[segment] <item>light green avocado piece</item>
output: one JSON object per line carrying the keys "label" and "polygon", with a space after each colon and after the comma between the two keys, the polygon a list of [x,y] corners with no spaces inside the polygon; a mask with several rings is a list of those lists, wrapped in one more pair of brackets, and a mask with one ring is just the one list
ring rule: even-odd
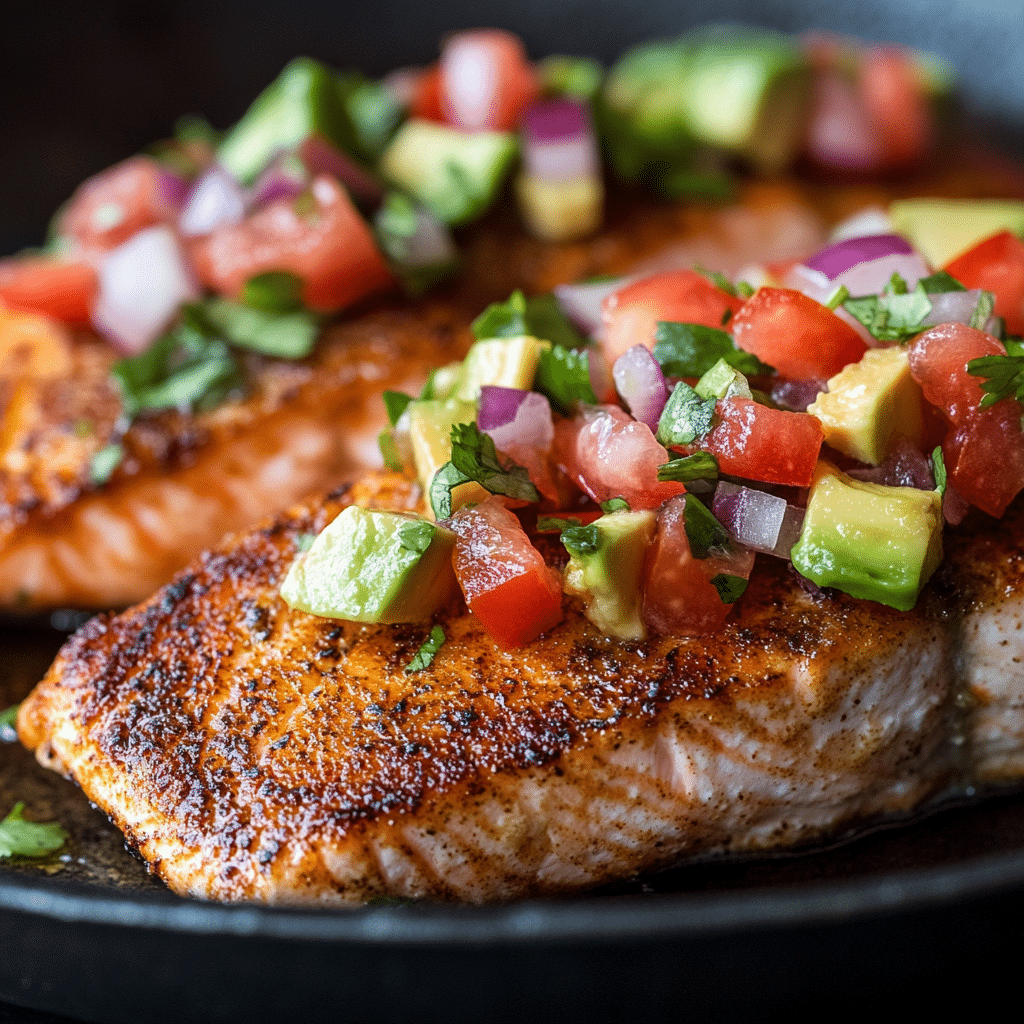
{"label": "light green avocado piece", "polygon": [[461,376],[455,394],[458,399],[473,403],[479,399],[481,386],[500,386],[528,391],[532,386],[542,351],[551,347],[550,343],[530,336],[484,339],[476,342],[470,349],[464,361]]}
{"label": "light green avocado piece", "polygon": [[216,158],[242,184],[250,184],[276,153],[293,148],[311,135],[318,133],[337,148],[349,150],[352,143],[347,115],[335,75],[328,67],[310,58],[300,57],[290,62],[274,82],[262,92],[222,142]]}
{"label": "light green avocado piece", "polygon": [[429,618],[447,604],[458,588],[452,564],[455,534],[431,522],[405,513],[372,510],[350,505],[317,536],[309,550],[296,559],[281,586],[281,596],[290,607],[325,617],[380,623],[418,622]]}
{"label": "light green avocado piece", "polygon": [[812,77],[810,66],[800,47],[788,36],[762,29],[719,26],[690,34],[691,48],[682,78],[682,108],[694,136],[710,145],[742,155],[763,172],[776,173],[789,165],[800,149],[810,108]]}
{"label": "light green avocado piece", "polygon": [[1024,237],[1024,202],[1004,200],[969,200],[925,198],[892,201],[889,212],[894,231],[906,237],[933,267],[940,268],[979,242],[1001,231],[1007,230]]}
{"label": "light green avocado piece", "polygon": [[828,381],[828,390],[820,394],[806,410],[823,424],[826,443],[854,459],[878,466],[886,459],[896,434],[901,433],[916,445],[923,437],[922,391],[910,373],[909,354],[905,347],[893,346],[888,348],[869,349],[859,362],[848,365]]}
{"label": "light green avocado piece", "polygon": [[656,514],[652,510],[609,513],[595,521],[598,543],[594,552],[572,553],[564,575],[564,587],[567,592],[582,597],[586,605],[585,614],[604,634],[627,640],[641,640],[647,635],[641,616],[641,594],[640,585],[644,559],[656,525]]}
{"label": "light green avocado piece", "polygon": [[825,462],[819,462],[812,484],[802,531],[790,554],[796,570],[820,586],[834,587],[856,598],[872,600],[904,611],[914,607],[921,589],[942,560],[942,503],[939,492],[881,485],[852,479]]}
{"label": "light green avocado piece", "polygon": [[516,139],[512,133],[489,131],[463,132],[450,127],[419,119],[410,119],[399,129],[381,158],[380,169],[392,182],[408,191],[441,220],[448,224],[462,224],[480,215],[494,200],[517,151]]}
{"label": "light green avocado piece", "polygon": [[751,398],[752,394],[746,377],[738,370],[728,364],[725,359],[721,359],[707,370],[698,381],[694,388],[697,394],[704,399],[712,398],[720,399],[736,397]]}

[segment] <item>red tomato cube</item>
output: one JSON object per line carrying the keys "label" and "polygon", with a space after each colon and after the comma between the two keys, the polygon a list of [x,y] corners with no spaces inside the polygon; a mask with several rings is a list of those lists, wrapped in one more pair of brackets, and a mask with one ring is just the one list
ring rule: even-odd
{"label": "red tomato cube", "polygon": [[88,262],[37,258],[13,258],[0,261],[0,301],[10,309],[41,313],[68,324],[88,324],[98,285],[96,272]]}
{"label": "red tomato cube", "polygon": [[978,288],[992,292],[995,297],[995,313],[1004,318],[1008,332],[1017,336],[1024,332],[1024,242],[1009,231],[1003,231],[979,243],[946,265],[945,270],[969,289]]}

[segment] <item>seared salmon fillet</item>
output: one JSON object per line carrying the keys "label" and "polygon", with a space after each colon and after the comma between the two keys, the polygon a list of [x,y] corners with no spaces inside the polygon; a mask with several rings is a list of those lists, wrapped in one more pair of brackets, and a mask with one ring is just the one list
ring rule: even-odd
{"label": "seared salmon fillet", "polygon": [[522,650],[502,651],[461,607],[440,618],[448,640],[427,670],[404,671],[429,629],[422,625],[380,626],[324,619],[289,609],[276,593],[304,535],[321,530],[347,503],[409,508],[415,495],[399,477],[376,476],[324,502],[302,506],[207,555],[144,604],[119,616],[95,618],[67,643],[50,672],[20,709],[18,732],[42,763],[69,774],[125,833],[129,842],[176,892],[204,898],[326,905],[385,894],[479,901],[576,890],[709,851],[750,851],[809,842],[855,820],[906,812],[951,781],[955,765],[949,738],[955,701],[952,642],[939,604],[929,598],[908,614],[835,594],[809,593],[787,567],[772,561],[756,573],[734,620],[712,637],[627,643],[603,636],[571,606],[563,623]]}

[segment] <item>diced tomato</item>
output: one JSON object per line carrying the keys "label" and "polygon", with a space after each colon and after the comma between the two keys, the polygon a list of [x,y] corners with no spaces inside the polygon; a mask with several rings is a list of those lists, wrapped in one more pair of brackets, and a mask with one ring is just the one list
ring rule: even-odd
{"label": "diced tomato", "polygon": [[1003,231],[981,242],[946,265],[945,270],[968,288],[979,288],[992,292],[995,297],[995,313],[1004,318],[1008,332],[1017,335],[1024,333],[1024,242],[1009,231]]}
{"label": "diced tomato", "polygon": [[441,104],[441,73],[440,66],[436,63],[424,70],[416,82],[409,107],[409,117],[438,122],[444,122],[444,114]]}
{"label": "diced tomato", "polygon": [[616,406],[583,407],[574,419],[560,421],[556,426],[555,449],[560,468],[597,503],[622,496],[634,510],[656,508],[669,498],[686,490],[682,483],[657,480],[657,469],[670,459],[666,449],[658,443],[649,427],[637,421]]}
{"label": "diced tomato", "polygon": [[723,603],[720,593],[710,581],[720,574],[749,578],[754,562],[754,551],[739,548],[735,553],[711,552],[702,560],[693,556],[685,528],[685,498],[677,497],[670,500],[659,513],[655,536],[646,558],[644,570],[642,619],[651,630],[667,635],[702,635],[716,631],[722,627],[733,605]]}
{"label": "diced tomato", "polygon": [[912,56],[895,46],[877,46],[866,49],[862,55],[858,86],[866,110],[881,141],[884,166],[903,166],[920,161],[931,148],[934,131],[933,116]]}
{"label": "diced tomato", "polygon": [[723,325],[743,304],[743,300],[718,288],[702,275],[691,269],[658,274],[630,284],[606,297],[602,305],[601,346],[609,364],[613,365],[616,359],[634,345],[641,344],[650,349],[654,348],[656,326],[659,321],[693,323],[721,329]]}
{"label": "diced tomato", "polygon": [[733,317],[730,325],[737,346],[775,367],[781,376],[795,380],[831,378],[848,364],[859,361],[868,347],[855,330],[827,307],[796,290],[766,287],[758,290]]}
{"label": "diced tomato", "polygon": [[920,385],[927,401],[940,410],[955,424],[960,424],[972,412],[977,410],[984,394],[980,386],[981,379],[967,373],[967,363],[972,359],[990,355],[1005,355],[1005,349],[994,337],[982,331],[957,323],[938,325],[915,338],[909,346],[909,359],[911,374]]}
{"label": "diced tomato", "polygon": [[166,192],[163,172],[158,162],[148,156],[136,156],[113,166],[85,182],[74,194],[59,219],[58,230],[61,235],[70,238],[83,255],[98,255],[120,245],[141,229],[173,220],[176,212]]}
{"label": "diced tomato", "polygon": [[68,324],[88,324],[98,284],[96,272],[88,262],[37,258],[13,258],[0,261],[0,300],[11,309],[42,313]]}
{"label": "diced tomato", "polygon": [[322,175],[315,178],[308,192],[293,200],[282,199],[269,204],[239,224],[222,227],[195,241],[191,251],[202,282],[221,293],[236,298],[250,278],[269,271],[287,271],[304,280],[303,300],[310,309],[323,312],[338,310],[390,285],[394,280],[375,244],[371,231],[354,207],[345,189],[331,176]]}
{"label": "diced tomato", "polygon": [[513,514],[493,495],[479,504],[461,509],[446,523],[457,536],[453,563],[456,575],[471,613],[477,616],[490,636],[505,647],[520,647],[561,622],[561,580],[557,571],[547,566]]}
{"label": "diced tomato", "polygon": [[812,415],[776,409],[742,398],[729,398],[716,403],[716,426],[693,448],[711,452],[715,455],[722,473],[756,481],[801,487],[809,487],[824,437],[823,425]]}
{"label": "diced tomato", "polygon": [[948,474],[957,491],[970,503],[997,518],[1001,517],[1012,500],[1024,487],[1024,437],[1021,426],[1024,410],[1015,399],[1004,399],[990,408],[970,411],[958,426],[953,427],[943,445],[943,454]]}
{"label": "diced tomato", "polygon": [[539,94],[539,83],[520,39],[511,33],[495,29],[485,29],[458,33],[449,38],[443,48],[440,60],[440,104],[448,124],[467,130],[489,129],[503,131],[516,129],[526,108]]}

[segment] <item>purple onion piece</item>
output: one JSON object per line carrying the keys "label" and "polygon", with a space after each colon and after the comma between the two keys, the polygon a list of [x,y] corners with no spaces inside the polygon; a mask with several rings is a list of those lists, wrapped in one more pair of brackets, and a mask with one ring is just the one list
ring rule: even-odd
{"label": "purple onion piece", "polygon": [[591,336],[601,326],[601,304],[606,297],[625,286],[628,282],[627,277],[597,282],[559,285],[554,288],[554,294],[562,310],[576,326]]}
{"label": "purple onion piece", "polygon": [[789,380],[781,378],[775,378],[772,383],[770,394],[773,401],[779,405],[789,410],[799,412],[806,412],[808,406],[814,402],[819,394],[828,391],[827,382],[818,380]]}
{"label": "purple onion piece", "polygon": [[945,521],[954,526],[959,525],[966,516],[970,508],[969,503],[952,484],[948,479],[943,497],[943,514]]}
{"label": "purple onion piece", "polygon": [[278,199],[292,199],[299,195],[309,184],[309,174],[302,162],[289,153],[282,153],[273,159],[260,175],[252,187],[249,204],[250,209],[258,209]]}
{"label": "purple onion piece", "polygon": [[497,449],[522,461],[522,453],[547,453],[553,442],[554,430],[550,404],[545,396],[535,392],[496,386],[483,386],[481,390],[480,407],[477,420],[478,427],[492,438]]}
{"label": "purple onion piece", "polygon": [[804,265],[823,274],[832,281],[841,274],[858,264],[878,259],[885,256],[900,254],[913,254],[914,250],[910,243],[900,235],[892,234],[883,234],[847,239],[832,243],[810,258],[804,261]]}
{"label": "purple onion piece", "polygon": [[383,200],[384,190],[380,182],[354,160],[318,135],[314,134],[306,138],[297,149],[298,155],[311,175],[325,173],[334,176],[350,191],[355,200],[372,205],[378,204]]}
{"label": "purple onion piece", "polygon": [[[712,512],[734,539],[753,550],[776,555],[788,505],[785,499],[759,490],[721,481],[716,489],[712,507]],[[788,550],[783,557],[788,557]]]}
{"label": "purple onion piece", "polygon": [[189,180],[184,176],[174,172],[165,167],[161,167],[158,183],[160,198],[167,208],[176,214],[182,209],[187,199],[191,186]]}
{"label": "purple onion piece", "polygon": [[909,487],[926,490],[933,490],[935,485],[931,460],[926,456],[904,435],[900,434],[894,437],[889,455],[880,466],[850,470],[848,475],[855,479],[890,486]]}
{"label": "purple onion piece", "polygon": [[588,105],[578,100],[563,97],[538,102],[528,109],[523,119],[522,138],[522,153],[525,171],[531,177],[549,181],[561,181],[597,176],[600,167],[597,144],[591,121]]}
{"label": "purple onion piece", "polygon": [[477,418],[477,426],[484,431],[489,431],[506,426],[514,421],[521,406],[531,393],[530,391],[502,386],[484,385],[480,391],[480,406]]}
{"label": "purple onion piece", "polygon": [[650,351],[642,345],[635,345],[622,354],[614,363],[612,373],[616,389],[626,403],[633,418],[655,430],[668,398],[668,391],[661,367]]}
{"label": "purple onion piece", "polygon": [[183,236],[189,237],[206,234],[219,227],[239,223],[245,215],[248,199],[246,191],[230,173],[218,164],[214,163],[196,180],[189,194],[179,219],[179,228]]}

